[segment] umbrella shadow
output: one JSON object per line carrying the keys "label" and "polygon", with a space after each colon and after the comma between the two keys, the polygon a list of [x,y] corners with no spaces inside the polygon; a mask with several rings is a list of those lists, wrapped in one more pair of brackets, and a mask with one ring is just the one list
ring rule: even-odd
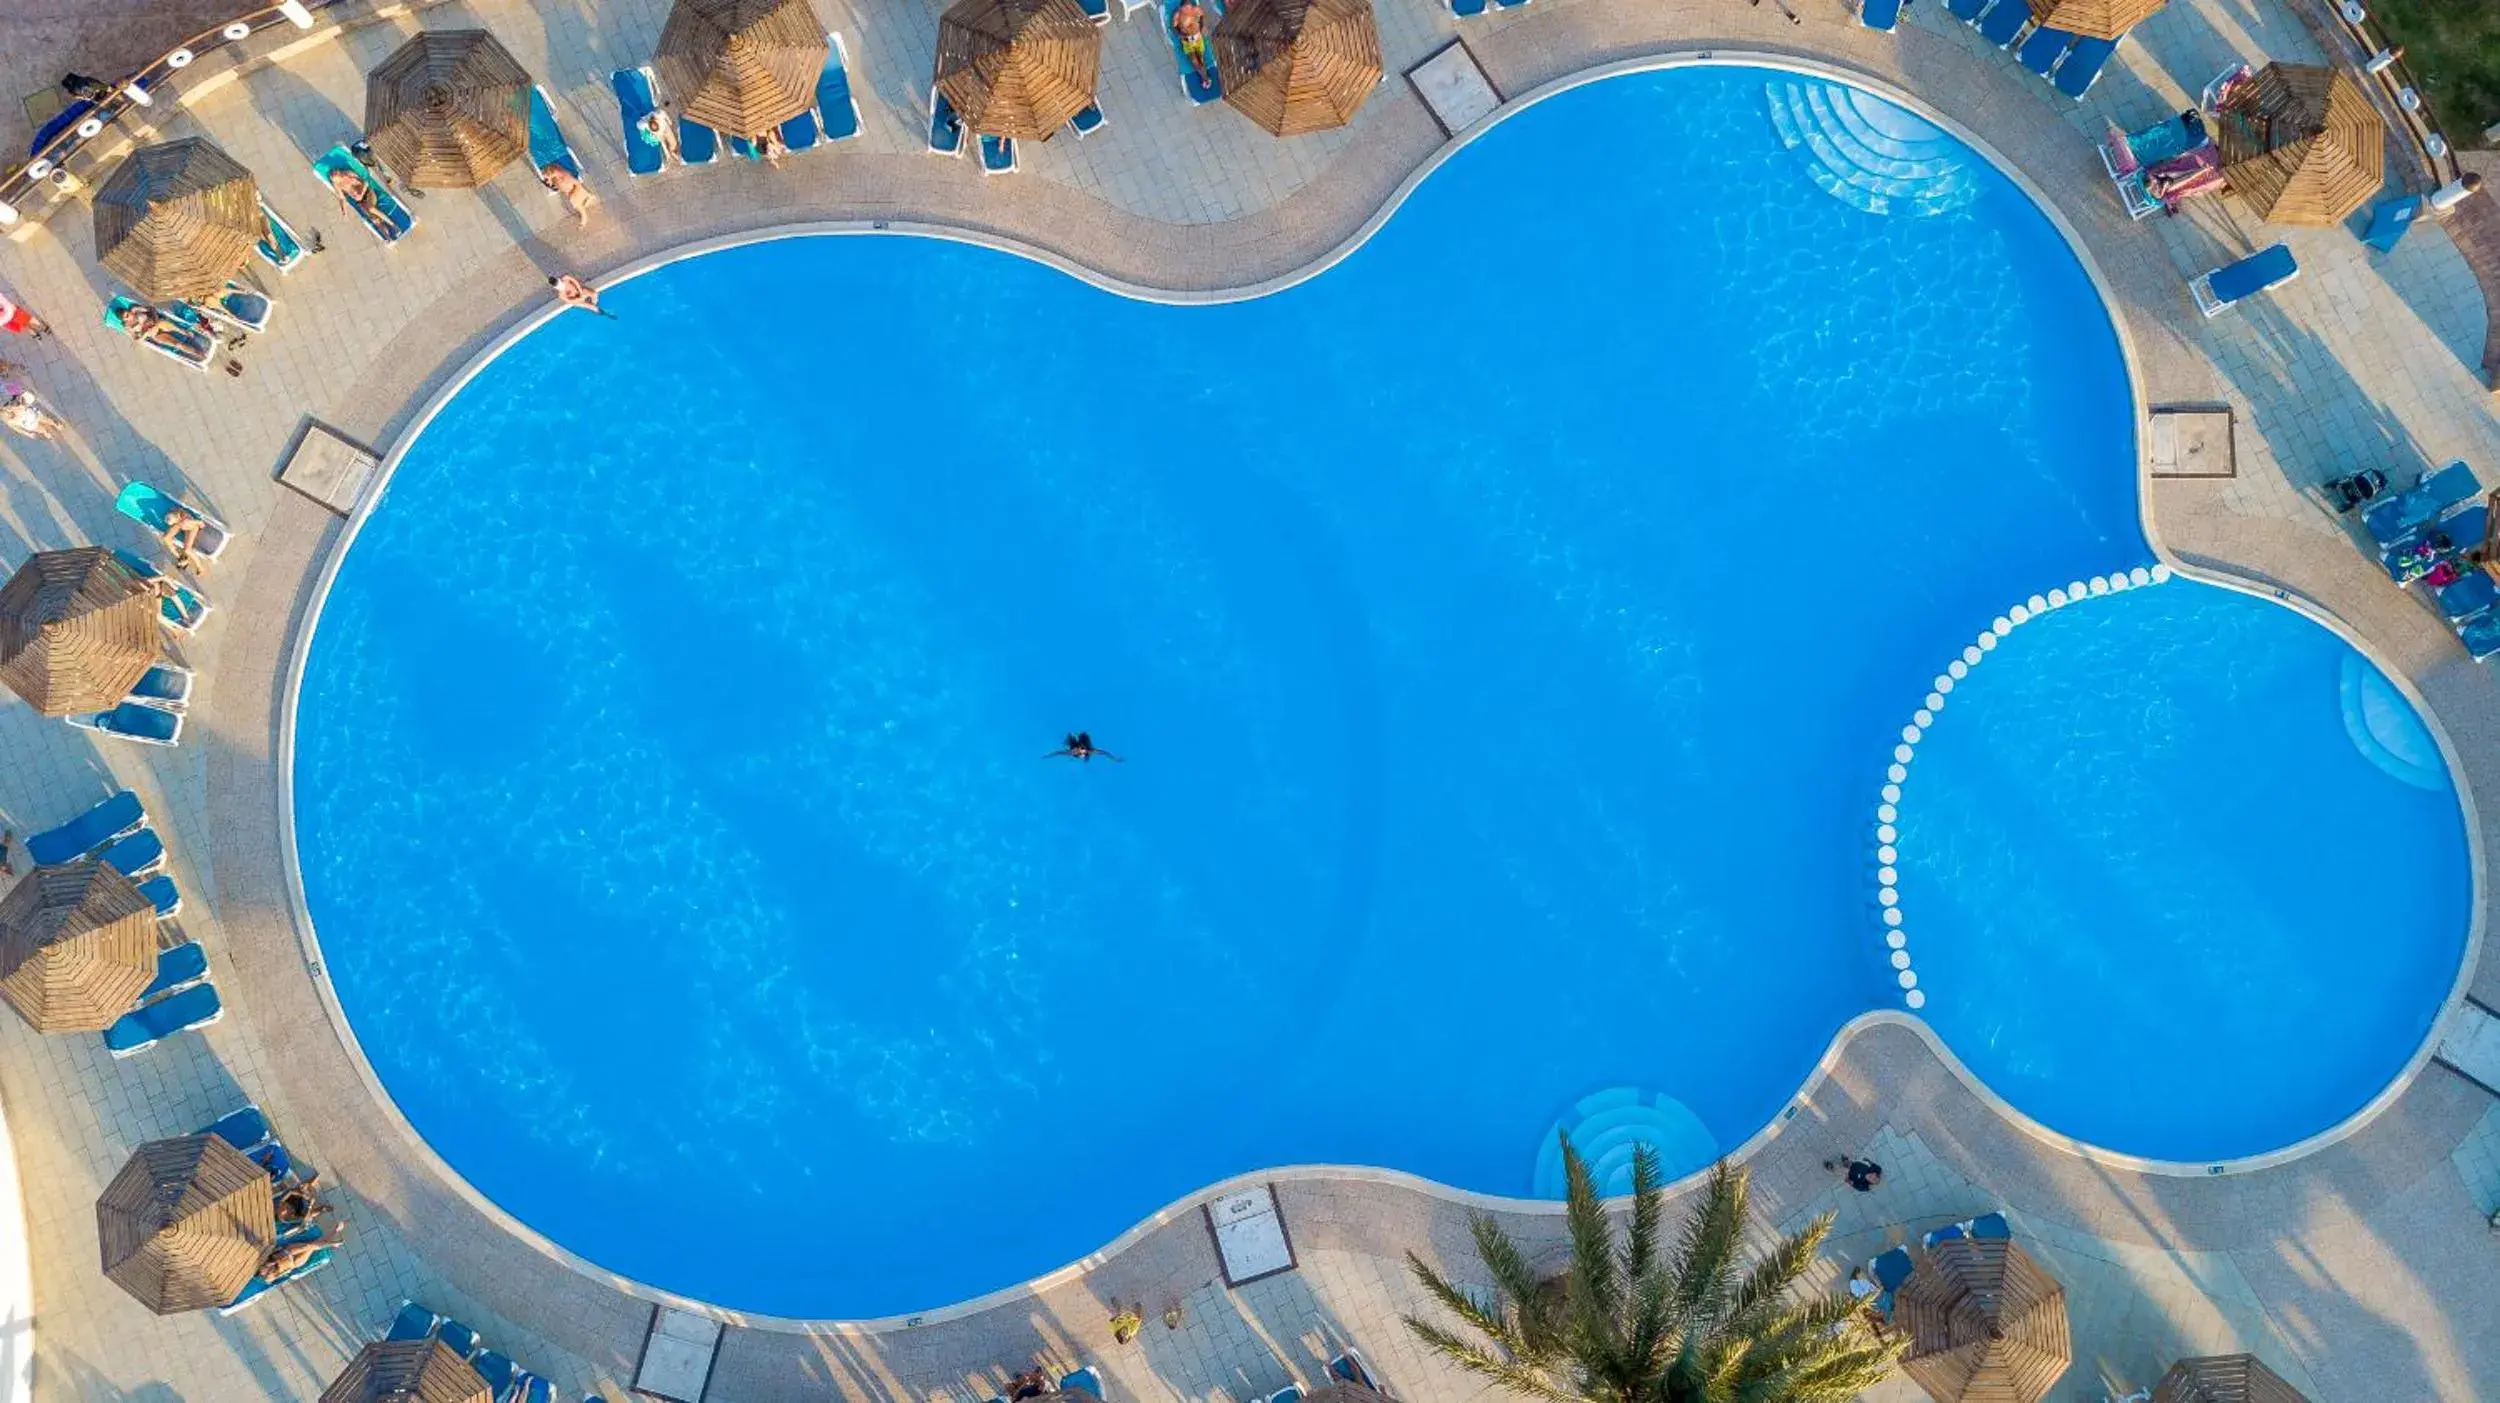
{"label": "umbrella shadow", "polygon": [[361,136],[361,124],[318,89],[280,64],[254,71],[243,84],[252,104],[266,122],[284,134],[308,162],[332,146],[355,141]]}

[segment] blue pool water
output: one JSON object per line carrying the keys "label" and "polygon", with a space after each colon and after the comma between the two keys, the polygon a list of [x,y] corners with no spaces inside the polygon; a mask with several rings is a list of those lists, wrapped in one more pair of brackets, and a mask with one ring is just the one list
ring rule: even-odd
{"label": "blue pool water", "polygon": [[[1647,1136],[1689,1168],[1774,1116],[1846,1018],[1900,1000],[1868,897],[1870,811],[1904,713],[1980,622],[2042,585],[2150,561],[2135,519],[2128,393],[2114,335],[2088,281],[2044,218],[1986,165],[1908,117],[1774,74],[1691,70],[1614,79],[1541,104],[1462,152],[1346,263],[1289,292],[1243,305],[1172,309],[1123,300],[1010,256],[938,242],[862,238],[771,243],[676,264],[610,294],[619,321],[561,317],[488,366],[415,442],[328,595],[301,689],[295,783],[301,866],[328,967],[363,1048],[412,1123],[485,1195],[600,1266],[733,1306],[792,1315],[876,1315],[933,1307],[1055,1268],[1218,1177],[1294,1162],[1381,1164],[1496,1194],[1549,1190],[1551,1129],[1573,1125],[1615,1157]],[[2465,877],[2452,798],[2336,769],[2340,830],[2372,834],[2373,878],[2422,891],[2421,947],[2356,982],[2315,957],[2349,939],[2341,906],[2247,918],[2235,895],[2307,865],[2245,833],[2165,815],[2163,862],[2110,868],[2093,815],[2033,873],[1989,851],[2037,800],[1976,724],[1956,765],[1949,707],[1913,787],[1935,882],[1976,915],[1913,939],[1939,1028],[2033,1115],[2118,1149],[2163,1154],[2206,1101],[2154,1107],[2073,1048],[2074,1025],[2158,1070],[2205,1058],[2143,994],[2142,963],[2171,957],[2252,991],[2233,1029],[2253,1049],[2293,1049],[2332,983],[2345,1068],[2305,1055],[2237,1059],[2218,1153],[2269,1150],[2332,1124],[2415,1046],[2453,971]],[[2093,717],[2094,800],[2137,821],[2175,789],[2285,783],[2357,755],[2338,708],[2340,643],[2289,613],[2184,582],[2149,593],[2169,612],[2091,646],[2037,626],[2038,687],[2106,682],[2098,657],[2158,652],[2177,744],[2148,757]],[[2123,922],[2132,948],[1989,1025],[1958,994]],[[1081,726],[1127,763],[1042,759]],[[2063,908],[2032,893],[2069,867],[2101,873]],[[818,309],[806,335],[779,335],[792,304]]]}

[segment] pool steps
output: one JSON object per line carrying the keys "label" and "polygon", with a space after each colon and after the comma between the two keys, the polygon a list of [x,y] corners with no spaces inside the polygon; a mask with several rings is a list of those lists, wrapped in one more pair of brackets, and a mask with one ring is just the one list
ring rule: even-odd
{"label": "pool steps", "polygon": [[2434,738],[2413,708],[2382,674],[2357,654],[2347,654],[2340,669],[2339,691],[2344,728],[2355,749],[2376,768],[2402,783],[2430,792],[2442,792],[2450,786],[2447,768]]}
{"label": "pool steps", "polygon": [[1558,1132],[1567,1132],[1586,1163],[1601,1195],[1614,1198],[1632,1192],[1634,1151],[1639,1144],[1648,1144],[1659,1153],[1662,1184],[1712,1164],[1721,1155],[1717,1140],[1692,1111],[1676,1099],[1662,1092],[1627,1086],[1604,1089],[1580,1098],[1545,1134],[1537,1152],[1531,1180],[1534,1197],[1558,1201],[1566,1195]]}
{"label": "pool steps", "polygon": [[2169,564],[2155,564],[2099,575],[2033,595],[1997,616],[1937,676],[1893,748],[1875,814],[1873,834],[1874,905],[1887,949],[1886,957],[1907,1008],[1923,1009],[1928,997],[1913,966],[1897,883],[1900,863],[1898,809],[1916,748],[1940,715],[1953,689],[2017,627],[2056,609],[2115,592],[2166,582],[2174,575]]}
{"label": "pool steps", "polygon": [[1884,100],[1845,85],[1807,78],[1766,81],[1765,93],[1770,119],[1783,147],[1802,153],[1806,174],[1827,194],[1869,214],[1930,217],[1960,210],[1975,201],[1983,188],[1968,152],[1957,140],[1920,118]]}

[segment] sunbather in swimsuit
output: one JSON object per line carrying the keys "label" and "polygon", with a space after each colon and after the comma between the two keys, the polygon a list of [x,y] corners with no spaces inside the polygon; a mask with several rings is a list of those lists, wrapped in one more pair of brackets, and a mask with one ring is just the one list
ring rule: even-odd
{"label": "sunbather in swimsuit", "polygon": [[187,359],[204,360],[214,353],[215,340],[206,332],[149,307],[135,306],[123,313],[123,323],[126,333],[135,341],[169,348]]}
{"label": "sunbather in swimsuit", "polygon": [[1206,59],[1207,54],[1203,11],[1196,0],[1183,0],[1172,13],[1171,28],[1179,40],[1181,51],[1202,83],[1211,81]]}
{"label": "sunbather in swimsuit", "polygon": [[642,117],[636,128],[638,136],[647,143],[656,146],[667,159],[682,160],[677,130],[673,117],[664,108],[656,108]]}
{"label": "sunbather in swimsuit", "polygon": [[402,233],[394,220],[381,208],[378,198],[371,184],[350,170],[340,168],[329,171],[327,179],[345,209],[362,220],[376,233],[386,240],[395,240]]}
{"label": "sunbather in swimsuit", "polygon": [[166,514],[166,527],[160,537],[176,567],[188,571],[197,571],[209,562],[196,553],[196,544],[208,525],[203,518],[181,507],[171,507]]}

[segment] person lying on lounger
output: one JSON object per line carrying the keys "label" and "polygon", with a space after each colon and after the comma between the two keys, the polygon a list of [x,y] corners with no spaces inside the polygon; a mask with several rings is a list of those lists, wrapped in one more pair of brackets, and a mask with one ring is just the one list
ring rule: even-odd
{"label": "person lying on lounger", "polygon": [[1044,758],[1075,758],[1085,762],[1098,757],[1117,763],[1123,762],[1122,757],[1100,749],[1091,740],[1089,732],[1081,731],[1065,736],[1062,748],[1047,754]]}
{"label": "person lying on lounger", "polygon": [[282,1229],[300,1227],[333,1210],[330,1205],[319,1200],[309,1183],[296,1183],[279,1190],[274,1199],[273,1209],[277,1225]]}
{"label": "person lying on lounger", "polygon": [[770,128],[750,139],[757,158],[776,168],[790,151],[777,128]]}
{"label": "person lying on lounger", "polygon": [[31,439],[46,440],[54,438],[65,425],[61,419],[43,406],[30,390],[13,382],[0,381],[0,426]]}
{"label": "person lying on lounger", "polygon": [[168,348],[187,359],[204,360],[215,351],[214,339],[204,330],[180,321],[151,307],[134,305],[123,314],[123,325],[126,333],[134,341]]}
{"label": "person lying on lounger", "polygon": [[266,1256],[256,1274],[262,1281],[274,1284],[304,1265],[321,1250],[334,1244],[339,1229],[333,1228],[324,1233],[323,1239],[301,1242],[275,1248]]}
{"label": "person lying on lounger", "polygon": [[161,539],[176,567],[186,571],[196,571],[205,567],[209,561],[196,553],[196,545],[208,524],[203,518],[179,506],[168,508],[165,519],[166,523]]}
{"label": "person lying on lounger", "polygon": [[1179,41],[1182,53],[1195,72],[1201,84],[1212,83],[1212,78],[1207,65],[1207,52],[1203,10],[1196,0],[1183,0],[1172,13],[1171,29]]}
{"label": "person lying on lounger", "polygon": [[637,124],[637,137],[661,151],[665,159],[682,161],[677,127],[674,119],[664,105],[645,114]]}
{"label": "person lying on lounger", "polygon": [[328,173],[327,179],[345,210],[363,221],[377,234],[386,240],[396,240],[402,231],[382,208],[377,195],[371,184],[351,170],[337,167]]}

